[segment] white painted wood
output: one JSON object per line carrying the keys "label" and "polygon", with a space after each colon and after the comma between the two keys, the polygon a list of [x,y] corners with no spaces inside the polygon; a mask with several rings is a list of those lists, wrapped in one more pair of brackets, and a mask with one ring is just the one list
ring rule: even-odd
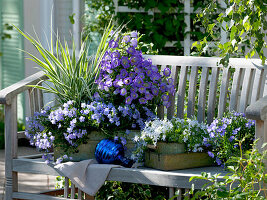
{"label": "white painted wood", "polygon": [[190,16],[190,0],[184,0],[184,20],[186,25],[185,30],[184,47],[184,54],[185,56],[189,56],[190,54],[191,45],[190,38],[191,20],[190,22],[191,19]]}
{"label": "white painted wood", "polygon": [[177,103],[177,117],[180,118],[184,118],[184,106],[185,92],[187,76],[188,71],[188,67],[186,66],[182,66],[179,78],[178,92]]}
{"label": "white painted wood", "polygon": [[191,69],[190,77],[189,82],[189,90],[188,99],[187,116],[188,118],[192,118],[194,116],[195,106],[196,87],[197,83],[198,73],[198,67],[196,66],[192,66]]}
{"label": "white painted wood", "polygon": [[215,111],[216,95],[218,79],[219,72],[219,68],[212,68],[212,73],[210,82],[209,87],[210,85],[209,90],[208,104],[207,115],[207,122],[209,125],[212,121],[215,115]]}
{"label": "white painted wood", "polygon": [[[167,109],[167,118],[170,119],[174,116],[175,108],[175,95],[170,94],[169,101],[171,102],[171,106]],[[174,83],[173,83],[176,88],[177,83],[178,69],[178,67],[176,66],[171,66],[171,76],[169,76],[173,79]]]}
{"label": "white painted wood", "polygon": [[12,197],[15,199],[19,199],[32,200],[65,200],[66,198],[52,196],[46,195],[36,194],[32,193],[14,192],[16,193],[13,193]]}
{"label": "white painted wood", "polygon": [[72,5],[73,13],[75,13],[74,19],[75,23],[73,25],[73,38],[75,43],[76,49],[80,49],[80,20],[81,16],[80,15],[81,12],[80,7],[80,0],[74,0],[76,1],[72,1]]}
{"label": "white painted wood", "polygon": [[207,67],[203,67],[202,69],[200,85],[199,91],[198,102],[198,107],[197,120],[200,122],[204,122],[205,118],[205,112],[206,100],[207,88],[209,73],[209,69],[211,69]]}
{"label": "white painted wood", "polygon": [[218,116],[219,118],[223,117],[224,111],[225,113],[226,104],[228,89],[229,81],[229,77],[230,73],[229,68],[224,68],[223,71],[222,79],[221,84],[219,100],[218,111]]}
{"label": "white painted wood", "polygon": [[67,198],[69,194],[69,178],[65,177],[65,181],[64,190],[64,198]]}
{"label": "white painted wood", "polygon": [[239,108],[238,111],[244,113],[247,106],[248,99],[249,93],[248,95],[251,86],[252,72],[252,70],[248,68],[247,68],[245,72],[244,80],[242,86],[241,95],[239,104]]}
{"label": "white painted wood", "polygon": [[229,110],[232,111],[236,110],[237,108],[237,102],[239,94],[240,86],[241,77],[243,70],[242,68],[236,68],[233,76],[232,88],[231,90],[230,99]]}
{"label": "white painted wood", "polygon": [[17,139],[16,135],[17,131],[17,98],[15,95],[10,101],[11,105],[5,105],[5,177],[6,181],[5,186],[5,193],[6,191],[5,198],[7,200],[12,199],[12,193],[18,191],[18,179],[17,172],[12,171],[13,167],[13,159],[17,158]]}

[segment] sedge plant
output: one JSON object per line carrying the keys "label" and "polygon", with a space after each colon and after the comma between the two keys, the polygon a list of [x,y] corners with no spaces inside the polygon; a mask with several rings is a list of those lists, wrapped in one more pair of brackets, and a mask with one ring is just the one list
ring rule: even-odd
{"label": "sedge plant", "polygon": [[104,32],[96,52],[95,55],[88,56],[90,46],[88,42],[87,37],[81,44],[81,48],[77,56],[74,41],[71,50],[67,43],[64,39],[64,43],[60,42],[60,38],[57,33],[55,43],[53,40],[53,34],[51,29],[51,40],[49,49],[47,49],[43,46],[38,38],[36,39],[20,30],[19,28],[15,27],[19,33],[25,37],[37,50],[40,54],[41,60],[29,52],[23,51],[31,57],[29,59],[33,61],[39,65],[41,69],[49,79],[42,85],[38,84],[29,86],[40,89],[48,93],[52,93],[56,95],[56,99],[59,104],[62,104],[73,99],[76,105],[80,105],[82,102],[91,101],[97,89],[97,85],[95,83],[96,79],[99,75],[99,66],[108,48],[108,41],[114,37],[117,33],[121,31],[122,26],[113,31],[114,26],[110,22]]}

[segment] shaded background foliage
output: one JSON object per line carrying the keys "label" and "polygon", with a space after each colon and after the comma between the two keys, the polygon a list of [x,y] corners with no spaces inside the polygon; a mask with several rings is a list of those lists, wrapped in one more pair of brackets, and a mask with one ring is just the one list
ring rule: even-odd
{"label": "shaded background foliage", "polygon": [[[183,47],[181,41],[183,41],[186,34],[191,34],[191,39],[195,41],[202,39],[205,35],[203,31],[200,27],[200,22],[198,22],[192,26],[192,30],[188,33],[185,32],[186,25],[184,21],[184,2],[175,0],[143,0],[139,1],[133,0],[119,0],[117,5],[124,6],[135,9],[144,9],[145,12],[141,13],[130,12],[124,13],[118,12],[115,17],[115,8],[113,0],[84,0],[88,8],[85,13],[84,18],[84,36],[88,34],[93,43],[103,31],[105,26],[112,17],[112,15],[117,22],[117,24],[128,23],[126,27],[129,30],[138,30],[141,34],[145,34],[143,38],[145,42],[154,44],[154,50],[159,50],[159,54],[172,55],[183,55]],[[194,10],[203,8],[207,5],[209,1],[194,0],[193,5]],[[192,23],[197,14],[190,13],[191,23]],[[165,47],[168,41],[173,43],[173,47]],[[150,12],[157,10],[160,12]]]}

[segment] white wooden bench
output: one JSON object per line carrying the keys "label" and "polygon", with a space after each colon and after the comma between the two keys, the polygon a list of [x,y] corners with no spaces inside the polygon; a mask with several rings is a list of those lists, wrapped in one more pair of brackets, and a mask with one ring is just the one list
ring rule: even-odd
{"label": "white wooden bench", "polygon": [[[177,86],[177,91],[175,96],[171,97],[172,104],[166,111],[162,106],[158,108],[158,116],[170,118],[174,115],[178,117],[183,118],[185,114],[189,117],[196,116],[199,122],[206,120],[209,124],[215,117],[222,117],[225,111],[233,110],[239,112],[246,112],[248,118],[256,120],[256,135],[260,140],[259,145],[267,141],[267,97],[262,98],[267,91],[266,82],[267,65],[262,66],[260,60],[254,59],[249,60],[236,58],[230,59],[229,67],[225,68],[218,64],[221,58],[171,56],[146,56],[151,58],[154,64],[164,67],[169,66],[172,70],[172,76]],[[29,91],[28,93],[30,102],[31,114],[43,107],[43,96],[41,91],[27,87],[27,85],[32,85],[47,79],[43,72],[39,72],[11,86],[0,91],[0,104],[5,104],[5,142],[6,146],[5,167],[5,176],[6,180],[5,199],[8,200],[13,198],[22,199],[61,199],[63,198],[49,196],[41,194],[22,193],[18,191],[18,172],[26,173],[59,175],[54,169],[35,156],[31,156],[20,158],[17,155],[17,95],[25,91]],[[126,182],[148,184],[169,187],[170,198],[173,195],[175,190],[187,190],[191,188],[191,183],[189,183],[189,178],[194,175],[199,175],[204,171],[214,174],[219,172],[225,174],[220,167],[208,167],[204,168],[200,168],[172,171],[163,171],[145,168],[132,169],[124,168],[113,168],[107,180],[113,180]],[[66,181],[64,193],[65,198],[71,190],[71,198],[74,199],[75,189],[73,185],[69,191],[68,181]],[[201,188],[204,182],[199,180],[195,182],[195,189]],[[79,197],[81,199],[81,191],[78,191]]]}

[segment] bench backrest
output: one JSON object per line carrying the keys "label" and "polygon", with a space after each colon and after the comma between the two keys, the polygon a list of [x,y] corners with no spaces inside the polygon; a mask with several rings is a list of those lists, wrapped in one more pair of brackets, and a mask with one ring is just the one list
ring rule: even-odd
{"label": "bench backrest", "polygon": [[267,91],[266,82],[267,65],[262,65],[260,59],[252,59],[232,58],[229,63],[229,67],[223,67],[220,63],[220,58],[212,57],[200,57],[178,56],[168,56],[157,55],[153,56],[146,56],[152,60],[152,63],[163,68],[168,67],[172,70],[171,76],[174,80],[176,87],[176,94],[171,97],[171,105],[166,111],[162,106],[158,108],[158,115],[162,118],[167,112],[167,118],[170,118],[175,115],[179,118],[196,116],[199,122],[207,120],[208,124],[212,121],[214,117],[222,117],[225,111],[235,111],[244,113],[247,106],[264,96]]}

